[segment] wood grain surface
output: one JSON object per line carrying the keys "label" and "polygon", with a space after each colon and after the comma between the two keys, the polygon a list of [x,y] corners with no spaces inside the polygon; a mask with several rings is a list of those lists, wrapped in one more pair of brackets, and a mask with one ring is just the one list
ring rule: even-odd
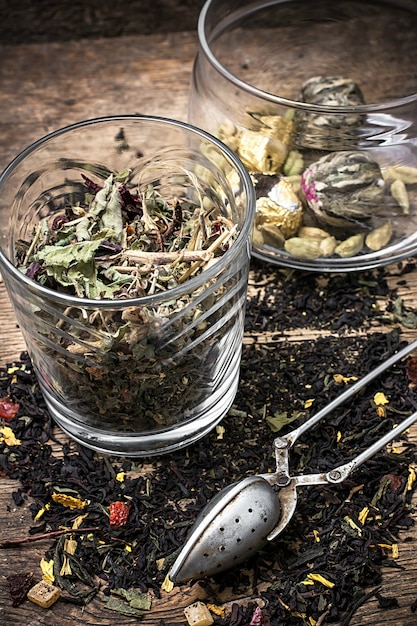
{"label": "wood grain surface", "polygon": [[[62,42],[27,44],[1,47],[0,82],[0,168],[4,167],[17,153],[34,140],[59,127],[79,120],[110,114],[137,113],[162,115],[185,120],[187,116],[187,97],[193,59],[196,51],[196,35],[192,32],[179,32],[166,35],[124,36],[111,39],[96,39]],[[49,612],[27,602],[12,609],[6,579],[7,574],[30,570],[39,573],[39,561],[47,547],[46,541],[0,552],[0,625],[5,626],[72,626],[79,623],[84,626],[115,625],[115,615],[94,600],[85,608],[59,602]],[[416,529],[411,529],[408,542],[400,542],[399,569],[385,569],[381,593],[397,596],[400,607],[395,610],[395,626],[417,626],[417,616],[411,612],[410,606],[417,598],[417,567],[415,555]],[[162,617],[168,625],[185,625],[183,609],[197,597],[204,600],[202,587],[183,585],[155,602],[151,612],[141,623],[151,626],[158,626]],[[2,539],[26,535],[32,521],[27,506],[16,507],[11,495],[18,487],[18,483],[6,478],[0,478],[0,531]],[[0,281],[0,363],[5,364],[17,358],[24,347],[4,286]],[[397,290],[405,305],[414,311],[417,306],[417,271],[412,264],[405,278],[396,266],[386,268],[385,276],[392,288]],[[376,600],[370,600],[357,613],[351,622],[353,626],[391,626],[393,619],[391,612],[379,609]],[[329,331],[311,331],[307,328],[269,336],[261,334],[245,336],[245,343],[262,343],[281,340],[302,342],[314,340]],[[412,340],[416,332],[397,323],[404,339]],[[116,616],[117,622],[122,626],[138,623],[135,618]],[[392,330],[392,320],[386,327],[381,323],[365,332]],[[417,428],[410,433],[410,439],[417,442]],[[382,297],[378,304],[383,312],[387,304]],[[237,600],[225,591],[224,601]],[[250,294],[260,287],[250,284]],[[253,589],[253,598],[260,591]]]}

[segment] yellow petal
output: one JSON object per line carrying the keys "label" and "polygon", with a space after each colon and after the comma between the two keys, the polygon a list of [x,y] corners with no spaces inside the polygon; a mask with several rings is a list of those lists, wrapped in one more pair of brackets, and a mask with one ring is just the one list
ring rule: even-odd
{"label": "yellow petal", "polygon": [[87,506],[88,502],[63,493],[53,493],[51,497],[53,501],[58,503],[66,507],[73,509],[83,508]]}
{"label": "yellow petal", "polygon": [[21,441],[15,437],[14,433],[10,427],[4,426],[6,427],[0,428],[0,441],[2,441],[8,446],[13,446],[20,445]]}
{"label": "yellow petal", "polygon": [[120,471],[122,472],[117,473],[116,478],[117,481],[122,482],[124,481],[126,475],[124,471]]}
{"label": "yellow petal", "polygon": [[50,507],[50,503],[47,503],[45,506],[40,509],[34,518],[34,521],[37,521],[42,518],[45,513],[46,512],[48,511]]}
{"label": "yellow petal", "polygon": [[364,507],[360,512],[358,516],[358,519],[361,524],[364,525],[368,516],[369,512],[369,508],[368,507]]}
{"label": "yellow petal", "polygon": [[384,405],[389,403],[389,401],[386,397],[384,393],[380,392],[377,392],[374,396],[374,403],[378,406]]}
{"label": "yellow petal", "polygon": [[225,430],[225,429],[223,426],[219,425],[217,426],[216,427],[217,439],[222,440],[224,436]]}
{"label": "yellow petal", "polygon": [[333,588],[335,585],[334,583],[325,578],[321,575],[319,574],[309,573],[306,578],[315,582],[319,582],[325,586],[329,588]]}
{"label": "yellow petal", "polygon": [[305,407],[306,409],[311,407],[315,400],[314,397],[313,399],[309,399],[305,401],[304,405],[304,409]]}
{"label": "yellow petal", "polygon": [[171,592],[174,587],[174,583],[170,580],[169,575],[167,575],[164,580],[161,587],[162,590],[168,592],[168,593]]}
{"label": "yellow petal", "polygon": [[409,472],[407,482],[407,488],[406,486],[407,491],[411,491],[413,487],[416,480],[416,472],[414,468],[415,467],[409,466],[409,469],[408,467]]}
{"label": "yellow petal", "polygon": [[40,566],[42,573],[42,578],[52,583],[53,583],[55,579],[53,571],[54,567],[54,561],[52,560],[46,561],[43,557],[40,562]]}
{"label": "yellow petal", "polygon": [[355,376],[347,377],[340,374],[334,374],[333,377],[334,380],[337,384],[344,383],[346,384],[352,381],[356,381],[359,379]]}
{"label": "yellow petal", "polygon": [[225,615],[225,609],[222,607],[217,605],[211,604],[207,604],[207,608],[208,608],[210,612],[221,617],[221,619],[224,619]]}

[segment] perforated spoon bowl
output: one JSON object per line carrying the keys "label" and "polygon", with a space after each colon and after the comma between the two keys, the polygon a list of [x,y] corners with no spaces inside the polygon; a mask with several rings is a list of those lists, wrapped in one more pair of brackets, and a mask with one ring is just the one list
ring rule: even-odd
{"label": "perforated spoon bowl", "polygon": [[264,545],[282,532],[293,516],[297,502],[297,486],[340,483],[361,465],[417,421],[417,410],[397,426],[348,463],[323,473],[291,477],[289,473],[288,452],[300,435],[316,424],[335,408],[358,391],[392,365],[417,348],[417,340],[388,359],[330,403],[301,426],[284,436],[275,439],[276,473],[250,476],[223,489],[205,507],[195,521],[187,540],[168,575],[175,584],[212,575],[228,569],[246,560]]}

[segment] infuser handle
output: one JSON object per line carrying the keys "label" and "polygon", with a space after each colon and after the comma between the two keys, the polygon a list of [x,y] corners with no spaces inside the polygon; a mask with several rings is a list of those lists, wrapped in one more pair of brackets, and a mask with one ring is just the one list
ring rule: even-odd
{"label": "infuser handle", "polygon": [[304,423],[286,435],[277,438],[274,442],[275,448],[282,448],[282,440],[287,441],[286,448],[292,447],[299,437],[316,424],[349,398],[354,395],[371,381],[376,378],[387,369],[417,348],[417,340],[415,340],[397,353],[393,355],[351,386]]}
{"label": "infuser handle", "polygon": [[361,465],[368,460],[383,448],[388,443],[394,439],[417,421],[417,410],[407,418],[373,444],[366,450],[361,453],[349,462],[330,471],[326,475],[326,482],[334,484],[342,482],[354,471]]}

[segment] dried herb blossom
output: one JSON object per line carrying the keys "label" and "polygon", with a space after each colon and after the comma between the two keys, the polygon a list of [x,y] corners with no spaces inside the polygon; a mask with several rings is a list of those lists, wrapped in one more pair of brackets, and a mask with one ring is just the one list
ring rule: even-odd
{"label": "dried herb blossom", "polygon": [[[190,525],[207,500],[232,481],[257,472],[265,472],[273,466],[271,446],[273,436],[265,418],[269,413],[299,410],[301,417],[319,409],[341,390],[331,373],[360,377],[402,345],[397,329],[388,334],[374,333],[364,337],[343,337],[344,325],[339,334],[297,344],[289,342],[244,345],[241,382],[233,409],[224,421],[225,433],[219,440],[215,431],[188,449],[165,457],[163,463],[146,464],[102,457],[72,444],[61,444],[62,458],[51,452],[49,420],[27,357],[14,368],[0,372],[0,395],[20,404],[21,410],[9,423],[22,445],[12,448],[4,447],[0,462],[8,475],[20,481],[19,498],[24,504],[26,490],[35,498],[32,510],[34,517],[47,503],[52,503],[32,528],[34,533],[72,525],[78,515],[88,513],[82,525],[101,529],[84,537],[76,534],[77,547],[71,559],[72,575],[61,576],[63,538],[56,540],[46,556],[54,559],[58,585],[85,601],[113,597],[112,590],[133,588],[145,594],[150,590],[157,595],[177,549],[182,545]],[[240,568],[199,583],[216,604],[215,592],[230,586],[237,597],[250,595],[261,582],[270,588],[260,595],[269,602],[263,612],[271,623],[304,626],[326,614],[329,622],[338,620],[346,626],[357,608],[379,589],[382,566],[397,566],[391,546],[398,545],[412,524],[410,501],[416,484],[408,488],[409,467],[416,463],[415,447],[404,440],[402,453],[386,452],[378,454],[341,486],[300,489],[295,517],[282,536],[247,563],[255,579],[251,582]],[[411,412],[416,390],[409,386],[406,363],[400,363],[373,384],[349,407],[343,407],[333,417],[309,433],[309,440],[299,442],[290,456],[293,472],[308,472],[328,469],[371,443],[403,413]],[[246,333],[255,332],[261,320],[257,312],[277,296],[274,286],[280,275],[275,269],[261,301],[249,301]],[[233,615],[215,617],[215,625],[235,623],[249,626],[255,607],[251,604],[246,608],[235,605]],[[124,501],[131,505],[126,526],[111,529],[108,516],[111,502]],[[52,501],[52,493],[59,489],[90,504],[79,512]],[[346,286],[346,295],[359,305],[366,292],[362,282],[352,276]],[[389,399],[386,420],[381,420],[371,399],[380,391]],[[278,332],[284,312],[279,306],[268,319],[269,330]],[[251,280],[259,285],[265,270],[255,264]],[[318,324],[313,311],[304,316],[306,326]],[[335,586],[330,587],[308,574],[318,574]],[[370,511],[363,526],[359,520],[366,506]],[[313,409],[303,409],[307,398],[314,398]],[[311,285],[311,294],[316,298],[320,285]],[[372,300],[372,284],[367,295]]]}
{"label": "dried herb blossom", "polygon": [[51,224],[45,218],[37,225],[31,241],[18,241],[16,265],[34,280],[55,290],[67,292],[78,297],[116,299],[134,298],[166,291],[205,269],[212,262],[214,257],[222,254],[234,239],[237,228],[211,205],[207,210],[201,205],[185,200],[165,199],[150,185],[143,191],[132,192],[128,186],[130,171],[110,174],[101,186],[84,176],[85,183],[90,192],[85,194],[84,200],[71,205],[70,196],[64,204],[64,212],[56,214]]}

